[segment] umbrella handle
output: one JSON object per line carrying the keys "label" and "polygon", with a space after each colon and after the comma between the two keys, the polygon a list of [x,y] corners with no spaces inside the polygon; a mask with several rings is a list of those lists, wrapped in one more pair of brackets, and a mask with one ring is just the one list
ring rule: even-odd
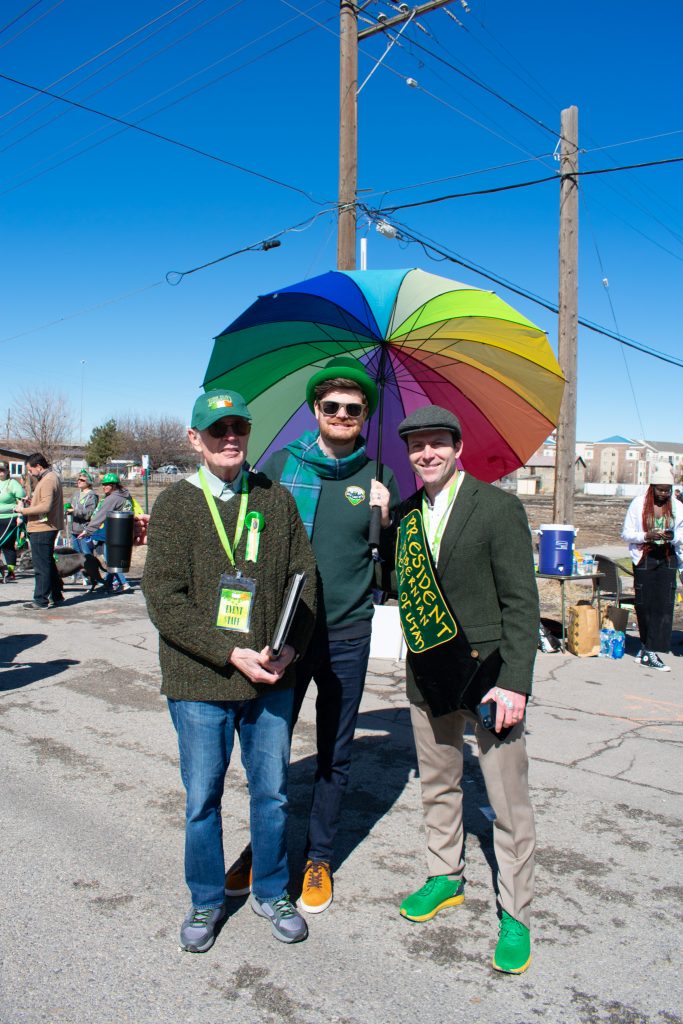
{"label": "umbrella handle", "polygon": [[379,548],[381,528],[381,509],[378,505],[371,508],[370,525],[369,524],[368,542],[372,552],[372,556],[375,561],[379,561]]}

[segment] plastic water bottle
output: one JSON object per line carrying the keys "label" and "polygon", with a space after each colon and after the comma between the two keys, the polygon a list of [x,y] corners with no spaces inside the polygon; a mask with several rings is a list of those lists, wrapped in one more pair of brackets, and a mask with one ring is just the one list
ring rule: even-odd
{"label": "plastic water bottle", "polygon": [[610,646],[610,656],[614,659],[619,659],[623,658],[625,649],[625,634],[621,631],[613,631],[614,635],[611,639]]}
{"label": "plastic water bottle", "polygon": [[602,628],[599,635],[600,643],[599,657],[604,658],[611,658],[612,656],[611,650],[612,640],[615,631],[610,628]]}

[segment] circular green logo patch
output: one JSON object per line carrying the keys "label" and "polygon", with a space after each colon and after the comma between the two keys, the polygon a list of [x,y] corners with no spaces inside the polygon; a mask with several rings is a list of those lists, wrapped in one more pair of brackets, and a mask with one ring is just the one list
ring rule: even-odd
{"label": "circular green logo patch", "polygon": [[361,503],[366,498],[366,493],[363,488],[355,485],[349,485],[345,491],[345,496],[349,503],[355,506]]}

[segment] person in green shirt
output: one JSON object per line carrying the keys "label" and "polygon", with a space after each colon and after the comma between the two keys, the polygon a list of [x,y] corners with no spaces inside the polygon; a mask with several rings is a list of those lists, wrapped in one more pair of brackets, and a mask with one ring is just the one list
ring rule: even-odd
{"label": "person in green shirt", "polygon": [[[351,357],[336,356],[309,379],[305,398],[317,422],[317,429],[306,433],[270,457],[258,468],[291,492],[311,541],[318,567],[318,620],[307,656],[296,667],[294,723],[312,679],[317,687],[316,712],[317,760],[306,848],[306,864],[300,906],[307,914],[326,911],[333,899],[332,864],[344,792],[348,782],[354,733],[368,665],[373,612],[374,565],[368,539],[372,505],[380,507],[381,525],[386,530],[400,498],[392,470],[383,466],[382,483],[375,479],[376,466],[366,453],[363,426],[378,404],[378,389],[363,364]],[[245,849],[226,875],[226,892],[231,895],[245,894],[250,888],[251,848]]]}
{"label": "person in green shirt", "polygon": [[11,478],[9,463],[3,459],[0,463],[0,551],[4,560],[4,567],[0,561],[0,574],[4,582],[14,582],[16,578],[15,570],[16,562],[16,536],[18,519],[15,511],[15,507],[18,501],[25,497],[25,490],[17,481]]}

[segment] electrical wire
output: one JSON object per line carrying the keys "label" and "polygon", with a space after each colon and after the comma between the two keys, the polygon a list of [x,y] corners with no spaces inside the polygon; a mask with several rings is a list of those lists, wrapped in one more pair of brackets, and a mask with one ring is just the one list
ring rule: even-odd
{"label": "electrical wire", "polygon": [[21,29],[10,38],[1,43],[0,44],[0,50],[19,38],[26,32],[39,22],[50,15],[55,10],[63,4],[66,0],[58,0],[49,9],[36,17],[32,22]]}
{"label": "electrical wire", "polygon": [[[397,236],[399,241],[418,244],[430,260],[438,256],[437,262],[447,261],[461,266],[521,297],[526,299],[556,314],[560,311],[557,304],[514,283],[433,241],[426,236],[422,236],[405,225],[393,220],[393,225],[399,229]],[[621,335],[583,317],[579,317],[577,322],[587,329],[616,341],[625,346],[674,366],[683,367],[683,360]],[[372,210],[364,209],[365,214],[372,219],[376,219]]]}
{"label": "electrical wire", "polygon": [[[601,275],[601,280],[608,302],[616,333],[621,336],[609,287],[609,281],[603,263],[585,197],[581,196],[581,203],[587,220]],[[646,437],[637,397],[633,383],[627,359],[625,348],[622,344],[620,348],[629,385],[632,395],[635,410],[640,425],[641,437]]]}
{"label": "electrical wire", "polygon": [[0,28],[0,36],[15,24],[26,16],[32,10],[40,4],[44,0],[33,0],[35,1]]}
{"label": "electrical wire", "polygon": [[[539,119],[513,102],[472,74],[462,70],[421,43],[416,39],[411,37],[410,41],[413,46],[430,56],[457,74],[495,98],[534,124],[550,134],[555,138],[561,137],[557,131],[551,128]],[[376,24],[381,24],[380,19],[375,19]]]}
{"label": "electrical wire", "polygon": [[[116,84],[187,39],[243,2],[245,0],[239,0],[229,6],[147,56],[119,75],[86,94],[82,99],[88,100]],[[60,95],[66,96],[145,43],[202,4],[206,0],[198,0],[189,11],[185,11],[169,22],[153,31],[144,39],[140,40],[68,89]],[[62,111],[25,134],[0,150],[2,154],[68,114],[68,109]],[[0,137],[4,136],[55,104],[56,100],[50,100],[38,110],[4,131]],[[128,115],[189,80],[186,78],[163,92],[149,99],[128,111]]]}
{"label": "electrical wire", "polygon": [[304,231],[320,217],[330,213],[337,207],[331,209],[319,211],[311,217],[297,224],[270,235],[266,238],[185,271],[169,271],[165,276],[165,280],[169,285],[176,286],[186,277],[200,271],[216,265],[237,255],[252,251],[266,251],[280,246],[280,238],[288,233]]}
{"label": "electrical wire", "polygon": [[[52,89],[73,75],[86,68],[95,61],[116,49],[126,42],[180,8],[186,7],[190,0],[181,0],[181,2],[123,37],[62,75],[48,84],[46,88]],[[33,94],[11,108],[0,114],[0,120],[3,120],[23,107],[35,101],[37,97]],[[194,8],[207,0],[197,0],[193,6]],[[92,74],[99,74],[104,68],[100,68]],[[43,109],[55,102],[51,100]],[[81,85],[87,78],[77,85]],[[26,121],[20,121],[20,125]],[[118,59],[124,55],[119,55]],[[72,89],[78,86],[74,85]],[[109,65],[104,65],[105,68]]]}
{"label": "electrical wire", "polygon": [[[231,257],[249,251],[266,250],[277,247],[269,243],[291,233],[300,233],[308,229],[321,217],[334,211],[335,208],[319,211],[308,219],[287,227],[243,248],[184,272],[169,271],[163,278],[152,283],[108,299],[12,335],[0,338],[0,344],[17,340],[38,332],[136,296],[164,284],[178,284],[183,277],[219,263]],[[179,279],[172,282],[168,280],[175,272]]]}
{"label": "electrical wire", "polygon": [[542,178],[488,188],[450,194],[384,208],[383,213],[389,215],[397,211],[431,205],[454,199],[492,194],[525,188],[553,181],[557,181],[565,177],[575,178],[606,174],[648,167],[665,165],[683,162],[683,156],[622,166],[571,172],[565,175],[560,173]]}
{"label": "electrical wire", "polygon": [[0,73],[0,79],[25,88],[34,90],[42,94],[61,101],[79,110],[96,115],[121,126],[125,129],[131,129],[189,152],[199,155],[216,162],[299,194],[314,203],[320,203],[305,190],[261,172],[221,157],[173,138],[131,122],[72,100],[5,74]]}

